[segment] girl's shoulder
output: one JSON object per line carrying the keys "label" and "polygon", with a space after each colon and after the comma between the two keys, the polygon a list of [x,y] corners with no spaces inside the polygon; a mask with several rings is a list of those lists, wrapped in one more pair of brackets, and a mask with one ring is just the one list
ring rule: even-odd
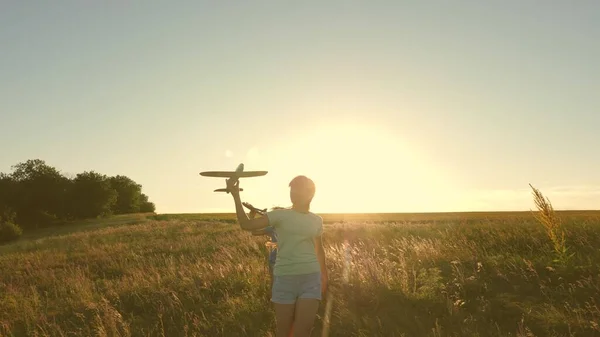
{"label": "girl's shoulder", "polygon": [[321,225],[323,222],[323,218],[317,214],[311,212],[310,214],[311,216],[315,221],[320,223]]}
{"label": "girl's shoulder", "polygon": [[291,208],[280,208],[276,209],[273,209],[266,214],[272,222],[273,221],[272,225],[276,228],[276,224],[282,221],[290,221],[295,222],[299,221],[302,222],[306,222],[307,220],[311,223],[321,225],[323,221],[322,217],[312,212],[305,213],[303,212],[299,212]]}

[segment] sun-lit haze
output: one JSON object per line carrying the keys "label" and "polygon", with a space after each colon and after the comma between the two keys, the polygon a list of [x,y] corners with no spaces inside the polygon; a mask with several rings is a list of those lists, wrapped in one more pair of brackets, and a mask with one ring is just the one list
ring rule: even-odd
{"label": "sun-lit haze", "polygon": [[540,188],[558,209],[598,209],[600,197],[600,1],[454,1],[450,2],[354,1],[249,2],[183,1],[104,2],[100,1],[4,1],[0,6],[0,172],[9,172],[11,164],[39,157],[67,174],[93,170],[111,175],[124,174],[139,182],[159,212],[233,212],[232,196],[211,192],[224,186],[224,180],[198,176],[204,170],[234,170],[242,161],[248,170],[269,170],[267,176],[242,180],[242,199],[261,207],[289,204],[288,182],[299,173],[313,178],[317,187],[313,210],[319,212],[409,212],[499,210],[528,210],[534,208],[528,183]]}

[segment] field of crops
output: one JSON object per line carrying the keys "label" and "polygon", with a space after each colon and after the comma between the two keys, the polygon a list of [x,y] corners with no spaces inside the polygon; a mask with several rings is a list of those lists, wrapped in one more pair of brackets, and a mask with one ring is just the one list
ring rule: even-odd
{"label": "field of crops", "polygon": [[[567,253],[559,254],[547,228],[529,213],[393,214],[323,214],[326,224],[324,235],[331,283],[327,300],[322,305],[313,336],[583,336],[600,336],[600,212],[559,212]],[[238,228],[232,215],[222,214],[145,215],[88,222],[29,236],[0,248],[0,336],[271,336],[275,330],[274,314],[268,299],[265,238],[251,236]]]}

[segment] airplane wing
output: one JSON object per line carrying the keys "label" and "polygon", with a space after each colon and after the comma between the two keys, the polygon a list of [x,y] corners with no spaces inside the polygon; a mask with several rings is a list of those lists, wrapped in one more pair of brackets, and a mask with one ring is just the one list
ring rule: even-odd
{"label": "airplane wing", "polygon": [[241,172],[229,171],[208,171],[204,172],[200,173],[201,176],[214,177],[231,178],[236,177],[240,178],[247,177],[253,177],[262,176],[266,175],[268,171],[245,171]]}

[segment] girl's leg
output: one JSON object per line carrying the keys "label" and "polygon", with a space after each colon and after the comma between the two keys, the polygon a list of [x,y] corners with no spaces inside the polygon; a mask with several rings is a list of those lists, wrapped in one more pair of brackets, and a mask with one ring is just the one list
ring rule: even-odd
{"label": "girl's leg", "polygon": [[321,298],[321,280],[320,273],[312,273],[314,274],[303,275],[301,283],[302,284],[299,297],[296,303],[294,322],[294,337],[309,337],[312,331],[314,323],[318,310]]}
{"label": "girl's leg", "polygon": [[294,321],[295,304],[284,304],[274,303],[275,312],[276,316],[276,324],[277,328],[276,337],[288,337],[292,335],[292,325]]}
{"label": "girl's leg", "polygon": [[293,321],[294,329],[294,337],[309,337],[312,331],[314,323],[315,318],[319,307],[320,302],[318,299],[304,298],[299,298],[296,303],[295,312],[294,323]]}
{"label": "girl's leg", "polygon": [[296,299],[296,292],[294,278],[296,277],[284,276],[277,276],[273,275],[272,294],[272,301],[274,304],[277,330],[276,335],[278,337],[284,337],[293,336],[293,332],[292,328],[294,320],[295,305]]}

